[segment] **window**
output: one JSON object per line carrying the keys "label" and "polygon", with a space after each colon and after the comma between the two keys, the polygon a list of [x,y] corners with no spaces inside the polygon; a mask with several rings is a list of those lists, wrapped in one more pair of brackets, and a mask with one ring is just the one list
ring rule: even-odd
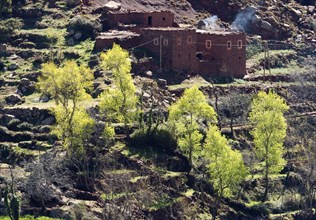
{"label": "window", "polygon": [[152,26],[152,16],[149,16],[148,19],[148,26]]}
{"label": "window", "polygon": [[243,45],[242,44],[242,40],[238,40],[238,49],[241,49]]}
{"label": "window", "polygon": [[227,41],[227,49],[230,50],[232,45],[231,46],[231,41]]}
{"label": "window", "polygon": [[192,42],[192,37],[190,36],[188,36],[188,44],[191,44]]}
{"label": "window", "polygon": [[163,44],[164,46],[168,46],[168,39],[166,38],[163,39]]}
{"label": "window", "polygon": [[181,37],[178,37],[177,40],[177,45],[181,45]]}
{"label": "window", "polygon": [[211,47],[211,40],[206,40],[206,48],[210,49]]}
{"label": "window", "polygon": [[158,45],[159,43],[159,39],[158,38],[154,38],[154,45]]}

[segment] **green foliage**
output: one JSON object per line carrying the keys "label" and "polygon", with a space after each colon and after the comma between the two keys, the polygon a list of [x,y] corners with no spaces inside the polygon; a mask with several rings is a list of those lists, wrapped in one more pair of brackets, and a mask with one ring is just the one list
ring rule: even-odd
{"label": "green foliage", "polygon": [[23,24],[21,20],[19,19],[14,18],[11,18],[3,20],[1,18],[0,23],[0,42],[4,42],[8,40],[15,31],[19,30],[22,26]]}
{"label": "green foliage", "polygon": [[251,123],[254,127],[251,133],[254,138],[254,142],[255,146],[256,154],[259,159],[267,162],[271,173],[277,173],[284,167],[285,161],[282,157],[284,153],[284,149],[283,144],[286,134],[287,125],[283,113],[289,108],[281,97],[280,97],[275,93],[271,91],[267,93],[261,91],[256,98],[252,101],[251,110],[250,114],[249,119]]}
{"label": "green foliage", "polygon": [[72,115],[72,110],[70,109],[64,108],[60,106],[56,106],[53,111],[56,119],[56,125],[53,130],[53,133],[63,140],[64,145],[70,154],[79,156],[85,154],[85,143],[87,143],[91,135],[95,122],[88,114],[85,110],[81,108],[77,108]]}
{"label": "green foliage", "polygon": [[83,66],[79,66],[73,61],[66,61],[63,66],[58,67],[53,63],[47,63],[42,65],[42,75],[39,79],[37,86],[43,93],[50,94],[55,100],[58,106],[53,111],[56,118],[57,124],[53,132],[62,140],[65,147],[72,156],[77,155],[84,155],[84,144],[91,135],[94,122],[84,109],[78,107],[78,102],[91,96],[86,91],[92,87],[93,76],[90,70]]}
{"label": "green foliage", "polygon": [[114,82],[115,88],[109,88],[104,91],[100,96],[101,101],[99,105],[102,113],[108,122],[123,122],[125,126],[126,132],[128,132],[128,125],[134,121],[137,115],[136,106],[137,102],[137,98],[135,94],[136,89],[134,84],[130,73],[131,69],[131,63],[128,52],[120,47],[121,46],[115,44],[112,49],[105,53],[101,54],[102,64],[103,69],[107,71],[108,70],[112,71]]}
{"label": "green foliage", "polygon": [[79,101],[91,97],[85,92],[92,87],[93,74],[91,72],[89,68],[82,66],[78,66],[75,61],[66,61],[63,66],[59,67],[52,63],[46,63],[42,65],[42,75],[39,79],[37,86],[41,92],[51,95],[55,100],[57,104],[61,103],[65,107],[69,107],[69,100],[73,101],[74,105]]}
{"label": "green foliage", "polygon": [[175,103],[169,108],[169,116],[168,121],[171,128],[174,131],[177,138],[180,149],[184,154],[188,156],[190,162],[192,165],[192,157],[196,156],[201,148],[201,141],[203,136],[199,130],[200,126],[200,123],[206,122],[207,123],[216,121],[216,114],[214,110],[207,102],[205,97],[201,91],[199,91],[198,87],[194,86],[193,88],[186,89],[182,97]]}
{"label": "green foliage", "polygon": [[254,127],[251,133],[254,139],[256,157],[264,162],[265,176],[265,192],[263,197],[263,201],[267,200],[268,194],[268,187],[269,182],[268,178],[270,173],[279,173],[284,166],[286,161],[283,159],[284,149],[283,143],[286,136],[287,123],[283,114],[289,108],[282,98],[277,95],[277,94],[270,90],[268,93],[262,92],[264,91],[259,92],[257,97],[252,101],[251,110],[249,117],[250,122]]}
{"label": "green foliage", "polygon": [[263,48],[261,44],[249,44],[246,48],[246,58],[249,59],[255,55],[256,55],[262,52],[263,50]]}
{"label": "green foliage", "polygon": [[219,197],[225,196],[226,197],[230,197],[240,184],[245,178],[247,174],[247,170],[244,164],[241,153],[235,150],[232,150],[227,139],[223,136],[221,134],[217,127],[212,125],[207,132],[207,136],[205,141],[203,154],[209,161],[208,167],[208,171],[210,175],[210,179]]}
{"label": "green foliage", "polygon": [[97,35],[96,34],[102,30],[102,26],[99,22],[91,20],[89,17],[82,15],[77,15],[70,20],[68,26],[67,25],[67,30],[69,31],[73,30],[75,32],[81,32],[82,34],[82,39],[93,38]]}

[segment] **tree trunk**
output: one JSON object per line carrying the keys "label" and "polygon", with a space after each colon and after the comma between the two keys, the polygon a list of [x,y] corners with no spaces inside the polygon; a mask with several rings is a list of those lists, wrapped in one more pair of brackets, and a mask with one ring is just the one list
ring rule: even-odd
{"label": "tree trunk", "polygon": [[268,147],[266,147],[266,153],[265,168],[265,191],[263,197],[262,202],[265,202],[267,200],[268,196],[268,189],[269,181],[268,177],[269,171],[268,156]]}

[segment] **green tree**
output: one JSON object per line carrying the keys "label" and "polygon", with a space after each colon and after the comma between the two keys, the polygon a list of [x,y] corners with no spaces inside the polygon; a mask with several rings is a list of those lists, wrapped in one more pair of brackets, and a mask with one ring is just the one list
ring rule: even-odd
{"label": "green tree", "polygon": [[262,201],[266,201],[268,197],[269,180],[268,178],[270,173],[277,173],[281,171],[285,164],[285,160],[283,159],[284,149],[283,143],[286,136],[287,123],[284,116],[284,112],[288,110],[289,108],[282,98],[272,91],[270,91],[267,93],[260,91],[257,96],[252,102],[251,107],[251,111],[249,117],[250,122],[254,127],[251,132],[254,139],[255,150],[257,158],[264,162],[265,180],[265,190]]}
{"label": "green tree", "polygon": [[168,121],[171,127],[175,132],[178,142],[180,149],[184,154],[188,156],[190,164],[192,165],[192,159],[196,153],[201,151],[201,141],[203,136],[200,130],[200,124],[204,122],[216,122],[216,114],[213,108],[208,104],[206,99],[203,93],[199,90],[197,86],[193,87],[185,90],[183,96],[175,103],[169,108],[169,116]]}
{"label": "green tree", "polygon": [[86,91],[92,87],[93,76],[90,69],[83,66],[79,66],[73,61],[66,61],[63,65],[59,67],[52,63],[43,64],[42,69],[42,74],[37,85],[40,91],[51,96],[56,101],[57,107],[53,110],[57,123],[54,133],[55,132],[59,138],[63,141],[63,145],[67,148],[68,152],[72,155],[79,152],[84,153],[82,150],[83,146],[83,142],[89,135],[92,131],[91,128],[93,125],[92,121],[93,121],[83,108],[79,108],[78,102],[85,99],[90,98],[90,96]]}
{"label": "green tree", "polygon": [[[102,66],[105,71],[109,71],[110,70],[113,76],[114,82],[115,87],[106,89],[100,96],[100,104],[99,102],[100,109],[107,122],[120,122],[124,123],[126,135],[130,134],[129,133],[129,126],[136,118],[137,114],[136,103],[137,105],[136,88],[134,84],[130,73],[131,69],[131,63],[128,52],[120,47],[119,45],[114,44],[112,49],[107,52],[101,54]],[[107,123],[105,131],[106,134],[113,134],[113,130]]]}
{"label": "green tree", "polygon": [[247,170],[245,166],[243,161],[242,154],[236,150],[232,150],[227,139],[222,135],[217,127],[213,125],[211,125],[208,130],[207,133],[203,151],[203,155],[209,162],[207,166],[207,171],[210,175],[210,182],[212,183],[217,195],[216,209],[218,208],[221,200],[223,196],[228,197],[232,196],[232,193],[235,192],[240,183],[244,180],[247,174]]}

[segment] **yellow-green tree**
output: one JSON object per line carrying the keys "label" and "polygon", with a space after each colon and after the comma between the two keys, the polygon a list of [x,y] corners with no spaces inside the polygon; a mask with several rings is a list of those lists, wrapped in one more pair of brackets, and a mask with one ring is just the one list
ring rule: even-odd
{"label": "yellow-green tree", "polygon": [[174,131],[177,138],[180,149],[185,155],[187,155],[190,163],[192,166],[192,159],[195,155],[197,153],[201,151],[201,143],[203,136],[199,129],[201,123],[206,123],[206,126],[210,122],[216,122],[216,115],[215,111],[207,102],[206,98],[203,93],[199,90],[197,86],[193,86],[193,87],[185,90],[183,96],[169,108],[169,116],[168,120],[169,124]]}
{"label": "yellow-green tree", "polygon": [[286,163],[283,157],[284,152],[284,148],[283,143],[286,136],[287,123],[283,113],[289,109],[289,108],[283,99],[271,90],[267,93],[262,91],[258,93],[257,97],[253,99],[251,106],[251,111],[249,117],[250,123],[254,126],[251,132],[254,139],[255,150],[257,158],[264,162],[265,182],[265,190],[262,201],[266,201],[268,196],[269,182],[269,174],[274,173],[279,173]]}
{"label": "yellow-green tree", "polygon": [[78,106],[78,102],[91,97],[87,92],[92,86],[93,76],[89,68],[82,66],[78,66],[75,61],[67,61],[61,66],[57,66],[53,63],[47,63],[42,65],[42,74],[37,85],[38,89],[42,92],[51,96],[56,102],[57,106],[53,111],[57,122],[54,131],[63,142],[63,144],[71,155],[77,154],[80,155],[84,154],[83,149],[83,143],[91,133],[91,130],[94,122],[86,112],[85,109]]}
{"label": "yellow-green tree", "polygon": [[217,209],[223,196],[226,197],[230,197],[240,184],[245,178],[247,174],[247,170],[245,166],[243,161],[242,154],[238,151],[232,150],[227,139],[222,135],[216,126],[212,125],[208,129],[207,133],[203,151],[203,155],[208,162],[207,171],[210,175],[210,181],[213,185],[214,189],[217,194],[217,201],[214,207]]}
{"label": "yellow-green tree", "polygon": [[[112,49],[105,53],[101,53],[102,66],[105,71],[111,71],[113,77],[114,83],[114,87],[106,89],[100,96],[100,104],[99,102],[100,109],[106,119],[107,122],[117,122],[124,123],[126,134],[128,134],[128,130],[129,126],[135,119],[137,115],[136,104],[137,104],[136,89],[134,84],[130,73],[131,69],[131,63],[128,52],[120,47],[119,45],[114,44]],[[106,126],[105,133],[107,136],[115,134],[108,123]]]}

